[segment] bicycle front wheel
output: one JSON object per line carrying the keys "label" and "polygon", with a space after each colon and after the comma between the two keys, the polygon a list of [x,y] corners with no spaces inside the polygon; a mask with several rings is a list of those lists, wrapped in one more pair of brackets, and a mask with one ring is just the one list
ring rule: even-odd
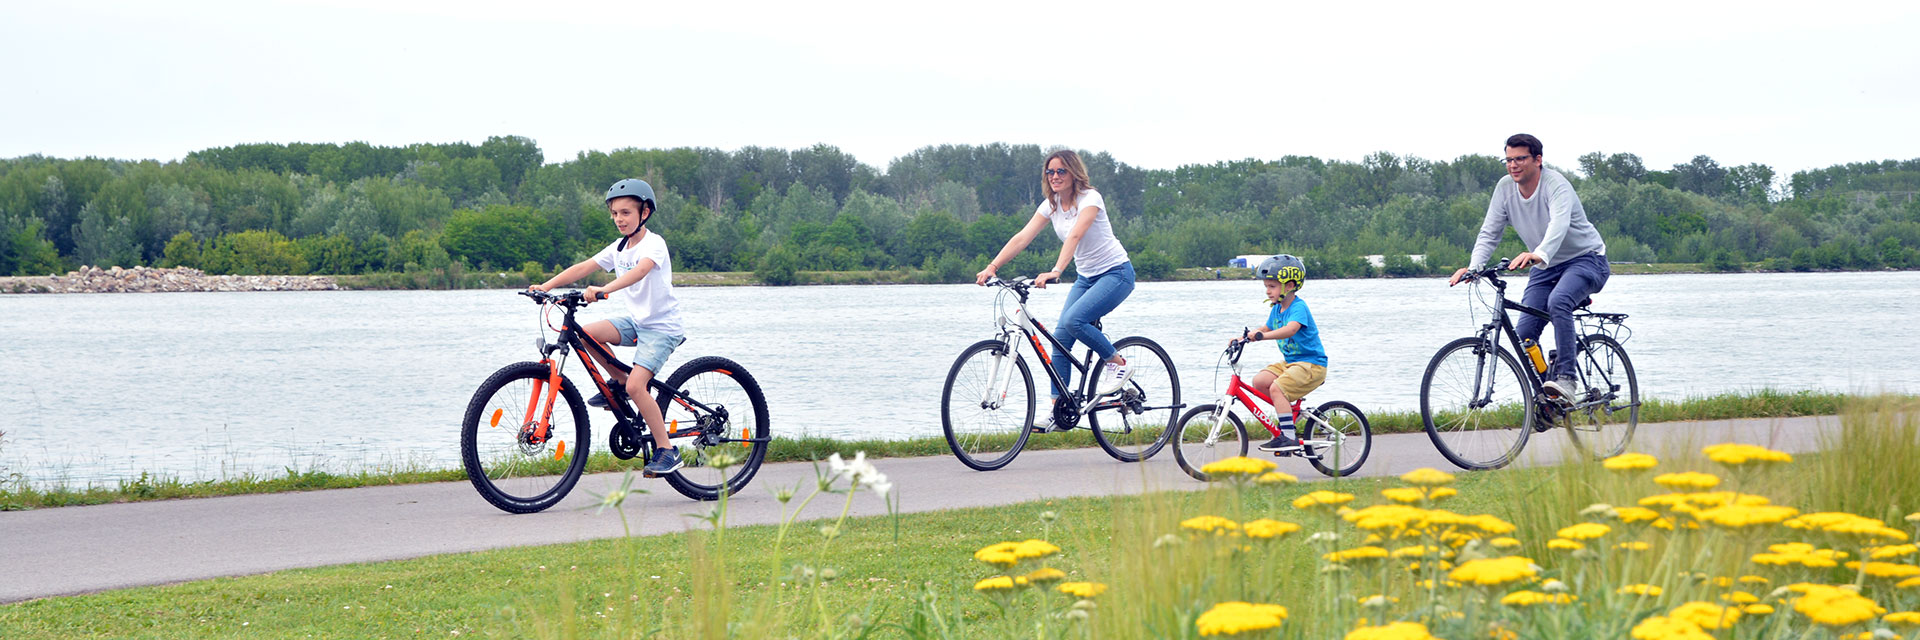
{"label": "bicycle front wheel", "polygon": [[573,384],[563,377],[557,400],[564,399],[565,406],[554,406],[544,431],[539,424],[547,409],[549,367],[541,362],[520,362],[500,369],[478,387],[464,414],[461,430],[461,461],[471,483],[488,502],[511,513],[533,513],[549,508],[564,498],[582,475],[588,456],[591,431],[585,404]]}
{"label": "bicycle front wheel", "polygon": [[1034,386],[1031,373],[1023,359],[1002,341],[989,339],[973,344],[963,351],[951,368],[943,388],[941,415],[944,435],[955,456],[968,467],[980,471],[990,471],[1004,467],[1016,457],[1028,440],[1035,410]]}
{"label": "bicycle front wheel", "polygon": [[[1138,462],[1152,457],[1165,445],[1179,416],[1180,386],[1175,366],[1162,347],[1147,338],[1135,336],[1121,339],[1114,344],[1116,353],[1124,359],[1131,371],[1129,380],[1118,393],[1094,399],[1087,413],[1090,426],[1096,441],[1109,455],[1123,462]],[[1088,375],[1087,388],[1090,394],[1097,381],[1097,375]]]}
{"label": "bicycle front wheel", "polygon": [[1310,463],[1323,474],[1333,477],[1345,477],[1357,472],[1370,453],[1372,436],[1370,426],[1365,416],[1355,405],[1342,401],[1330,401],[1313,410],[1314,418],[1310,420],[1305,431],[1307,446],[1318,455],[1309,459]]}
{"label": "bicycle front wheel", "polygon": [[1636,375],[1623,347],[1609,336],[1594,334],[1582,338],[1582,347],[1576,366],[1585,392],[1566,419],[1570,437],[1576,446],[1602,459],[1623,453],[1637,426],[1640,399]]}
{"label": "bicycle front wheel", "polygon": [[677,368],[656,396],[666,423],[677,437],[670,438],[681,455],[685,465],[678,471],[665,477],[670,487],[695,500],[717,500],[723,493],[734,494],[748,484],[764,461],[770,442],[769,414],[763,392],[754,377],[733,360],[705,355]]}
{"label": "bicycle front wheel", "polygon": [[1513,354],[1475,336],[1451,341],[1437,352],[1426,369],[1421,384],[1421,413],[1426,431],[1440,453],[1457,466],[1471,470],[1500,468],[1510,463],[1523,448],[1534,424],[1533,391]]}
{"label": "bicycle front wheel", "polygon": [[1210,481],[1210,476],[1201,470],[1205,465],[1221,460],[1246,455],[1249,449],[1248,435],[1242,420],[1220,405],[1206,404],[1189,409],[1181,418],[1175,430],[1176,436],[1172,442],[1174,456],[1181,469],[1194,478],[1203,481]]}

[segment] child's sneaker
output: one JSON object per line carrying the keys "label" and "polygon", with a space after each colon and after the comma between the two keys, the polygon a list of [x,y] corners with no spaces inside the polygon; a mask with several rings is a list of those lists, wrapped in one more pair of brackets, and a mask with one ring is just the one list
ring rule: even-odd
{"label": "child's sneaker", "polygon": [[1125,364],[1116,365],[1108,362],[1102,372],[1100,382],[1096,390],[1096,396],[1102,396],[1114,394],[1120,392],[1131,378],[1132,368]]}
{"label": "child's sneaker", "polygon": [[1300,451],[1304,448],[1296,439],[1281,435],[1273,438],[1267,442],[1258,446],[1258,450],[1279,453],[1285,455],[1291,455]]}
{"label": "child's sneaker", "polygon": [[644,475],[651,477],[663,476],[674,472],[684,467],[684,463],[680,457],[676,447],[657,451],[652,461],[643,468]]}

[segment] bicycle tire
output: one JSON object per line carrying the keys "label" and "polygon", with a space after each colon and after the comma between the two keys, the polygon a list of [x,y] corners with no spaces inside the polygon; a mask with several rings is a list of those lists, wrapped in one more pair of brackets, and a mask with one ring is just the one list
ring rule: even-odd
{"label": "bicycle tire", "polygon": [[[683,468],[664,477],[670,486],[688,498],[705,501],[718,499],[724,494],[735,494],[750,482],[763,463],[770,444],[769,413],[764,395],[756,379],[737,362],[719,356],[703,356],[688,362],[674,371],[655,398],[668,425],[680,424],[680,431],[689,434],[675,442],[685,464]],[[684,390],[691,399],[707,408],[699,409],[674,401],[674,391]],[[723,452],[732,454],[732,464],[715,464]],[[744,414],[737,412],[743,403],[751,410]]]}
{"label": "bicycle tire", "polygon": [[[1442,455],[1461,469],[1478,470],[1500,468],[1510,463],[1524,447],[1534,423],[1534,389],[1522,372],[1516,358],[1508,351],[1477,337],[1466,337],[1452,341],[1437,351],[1423,374],[1420,395],[1422,420],[1429,437]],[[1486,374],[1486,366],[1494,366],[1493,373],[1504,387],[1495,387],[1501,400],[1487,402],[1494,410],[1473,406],[1475,389],[1473,376]],[[1435,383],[1442,384],[1438,394],[1446,398],[1437,401]]]}
{"label": "bicycle tire", "polygon": [[[1036,405],[1032,375],[1026,362],[1002,341],[989,339],[972,344],[963,350],[950,369],[943,386],[941,414],[943,432],[950,449],[961,463],[977,471],[991,471],[1005,467],[1021,452],[1030,437]],[[1003,366],[995,360],[1011,358],[1011,368],[1001,376],[1018,372],[1018,385],[1007,378],[1007,389],[998,407],[987,407],[990,384],[996,381],[995,373]],[[1018,392],[1020,399],[1008,403],[1009,395]]]}
{"label": "bicycle tire", "polygon": [[1357,472],[1371,453],[1372,432],[1365,416],[1354,404],[1343,401],[1330,401],[1314,409],[1320,420],[1310,421],[1305,435],[1308,440],[1334,440],[1335,445],[1319,451],[1319,457],[1309,457],[1310,464],[1325,475],[1332,477],[1347,477]]}
{"label": "bicycle tire", "polygon": [[[1602,334],[1592,334],[1582,338],[1580,356],[1575,365],[1579,376],[1588,393],[1599,392],[1602,396],[1610,394],[1626,402],[1618,404],[1611,399],[1602,405],[1570,411],[1565,418],[1569,436],[1575,446],[1601,460],[1623,453],[1630,442],[1638,423],[1639,395],[1636,374],[1622,345],[1610,337]],[[1626,412],[1624,424],[1613,422],[1621,412]],[[1585,400],[1590,401],[1599,397],[1590,395]]]}
{"label": "bicycle tire", "polygon": [[478,387],[463,416],[461,431],[461,457],[468,479],[486,501],[509,513],[534,513],[548,508],[562,500],[582,476],[591,446],[591,428],[585,404],[575,386],[563,376],[559,396],[564,399],[567,409],[553,411],[547,439],[536,444],[528,441],[532,424],[521,424],[516,430],[507,418],[524,418],[531,399],[536,381],[545,382],[551,373],[547,364],[529,361],[511,364],[495,372]]}
{"label": "bicycle tire", "polygon": [[1250,443],[1244,423],[1238,416],[1216,404],[1205,404],[1188,409],[1175,428],[1176,437],[1171,439],[1174,456],[1180,468],[1190,476],[1201,481],[1210,481],[1210,476],[1201,470],[1206,464],[1229,458],[1248,455]]}
{"label": "bicycle tire", "polygon": [[[1132,336],[1114,342],[1115,352],[1125,358],[1132,372],[1128,383],[1116,397],[1098,399],[1086,413],[1095,440],[1109,455],[1122,462],[1138,462],[1151,458],[1166,445],[1179,418],[1180,386],[1174,363],[1161,346],[1146,337]],[[1089,375],[1085,385],[1090,395],[1099,376]],[[1098,408],[1109,403],[1118,403],[1114,408]],[[1147,407],[1168,407],[1163,409],[1151,409]],[[1107,416],[1104,425],[1101,418]]]}

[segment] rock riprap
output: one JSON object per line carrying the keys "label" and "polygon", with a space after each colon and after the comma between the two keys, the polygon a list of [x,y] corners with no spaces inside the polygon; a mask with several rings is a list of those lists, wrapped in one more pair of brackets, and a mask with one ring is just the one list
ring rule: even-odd
{"label": "rock riprap", "polygon": [[197,269],[183,267],[161,269],[141,267],[126,269],[117,266],[105,269],[89,266],[84,266],[63,276],[27,277],[7,278],[0,282],[0,292],[15,293],[100,293],[296,291],[335,290],[340,289],[331,277],[322,276],[252,275],[209,275]]}

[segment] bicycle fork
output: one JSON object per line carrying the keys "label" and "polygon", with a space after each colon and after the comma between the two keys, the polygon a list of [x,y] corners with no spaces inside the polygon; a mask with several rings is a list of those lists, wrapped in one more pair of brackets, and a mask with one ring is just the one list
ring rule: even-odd
{"label": "bicycle fork", "polygon": [[995,357],[994,365],[989,368],[989,379],[984,389],[980,404],[983,409],[997,410],[1002,407],[1009,390],[1014,373],[1015,361],[1018,356],[1015,350],[1011,333],[1002,336],[1003,353]]}

